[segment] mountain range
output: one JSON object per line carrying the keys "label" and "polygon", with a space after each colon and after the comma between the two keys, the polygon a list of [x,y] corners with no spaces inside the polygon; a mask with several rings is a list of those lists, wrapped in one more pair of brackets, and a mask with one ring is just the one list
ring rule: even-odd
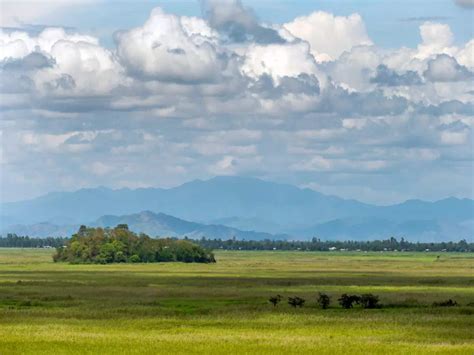
{"label": "mountain range", "polygon": [[218,177],[205,181],[197,180],[169,189],[156,188],[122,189],[115,190],[103,187],[83,189],[72,192],[55,192],[30,200],[0,204],[1,230],[2,234],[10,232],[35,236],[43,235],[49,231],[56,233],[68,233],[80,224],[107,226],[126,222],[133,230],[153,235],[226,237],[231,235],[243,239],[253,239],[274,238],[305,239],[317,236],[323,239],[370,239],[394,236],[423,241],[457,240],[462,239],[472,240],[474,233],[474,200],[468,199],[449,198],[433,202],[414,200],[387,206],[379,206],[323,194],[313,190],[246,177]]}

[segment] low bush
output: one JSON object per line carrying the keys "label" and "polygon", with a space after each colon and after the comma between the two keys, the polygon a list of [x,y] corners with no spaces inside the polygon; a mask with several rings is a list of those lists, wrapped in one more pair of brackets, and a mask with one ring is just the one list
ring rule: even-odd
{"label": "low bush", "polygon": [[305,299],[301,298],[297,296],[294,297],[289,297],[288,300],[288,304],[293,307],[295,308],[298,307],[302,308],[305,302]]}
{"label": "low bush", "polygon": [[278,303],[280,303],[282,297],[280,296],[282,295],[275,295],[277,296],[273,296],[269,298],[269,302],[275,307]]}
{"label": "low bush", "polygon": [[356,295],[354,295],[342,294],[340,298],[338,299],[339,303],[343,308],[348,309],[353,308],[354,303],[359,303],[360,301],[360,297]]}
{"label": "low bush", "polygon": [[434,302],[433,305],[435,307],[449,307],[458,306],[458,303],[455,301],[451,299],[446,300],[441,302]]}
{"label": "low bush", "polygon": [[329,307],[330,303],[330,298],[327,294],[321,293],[319,293],[317,301],[318,305],[323,309],[327,309]]}
{"label": "low bush", "polygon": [[379,297],[375,295],[371,294],[364,294],[360,296],[359,301],[358,303],[364,308],[369,309],[378,308],[379,306]]}

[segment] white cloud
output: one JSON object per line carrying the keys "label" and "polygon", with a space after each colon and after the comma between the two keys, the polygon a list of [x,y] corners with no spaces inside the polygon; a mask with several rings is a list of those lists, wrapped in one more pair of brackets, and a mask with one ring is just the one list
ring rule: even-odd
{"label": "white cloud", "polygon": [[459,132],[457,131],[453,132],[449,131],[445,131],[441,132],[441,141],[443,144],[450,145],[460,145],[465,144],[468,140],[468,130],[464,130]]}
{"label": "white cloud", "polygon": [[456,57],[459,63],[471,69],[471,70],[474,69],[474,40],[471,39],[468,43],[467,42],[464,48],[463,48],[458,52]]}
{"label": "white cloud", "polygon": [[290,169],[297,171],[305,171],[312,172],[310,171],[328,172],[370,172],[379,171],[385,169],[389,166],[388,162],[384,160],[353,160],[336,158],[338,159],[327,158],[320,156],[315,156],[310,159],[299,162],[292,165]]}
{"label": "white cloud", "polygon": [[107,93],[124,81],[123,70],[111,51],[100,46],[97,39],[93,37],[73,33],[73,34],[66,33],[63,28],[47,28],[36,36],[32,36],[25,32],[15,31],[10,33],[0,30],[0,59],[9,63],[14,63],[33,53],[38,53],[51,60],[51,64],[39,69],[30,77],[39,93],[48,96],[56,94],[61,95],[69,95],[73,92],[77,95],[89,95],[93,93]]}
{"label": "white cloud", "polygon": [[109,173],[113,170],[113,168],[101,162],[93,162],[92,164],[88,164],[84,166],[85,171],[90,171],[94,174],[99,176],[103,176]]}
{"label": "white cloud", "polygon": [[165,81],[190,82],[212,82],[222,69],[216,49],[217,35],[203,19],[192,17],[180,17],[166,13],[159,8],[155,8],[144,25],[128,31],[122,32],[117,35],[117,53],[132,74],[147,79],[156,79]]}
{"label": "white cloud", "polygon": [[299,17],[288,23],[283,25],[291,34],[308,42],[311,47],[311,52],[314,56],[320,62],[337,59],[343,52],[351,49],[352,47],[360,45],[371,45],[372,43],[366,32],[365,25],[360,15],[354,14],[346,17],[342,16],[335,16],[329,13],[318,11],[306,16]]}
{"label": "white cloud", "polygon": [[424,74],[429,80],[436,81],[447,82],[452,81],[469,80],[473,78],[472,73],[468,71],[466,67],[461,66],[457,63],[456,59],[447,55],[443,54],[433,59],[428,62],[428,67]]}
{"label": "white cloud", "polygon": [[211,173],[218,175],[231,175],[235,174],[236,170],[236,161],[234,157],[228,155],[226,156],[225,156],[214,164],[210,169]]}
{"label": "white cloud", "polygon": [[453,42],[453,33],[448,25],[430,22],[426,22],[420,26],[420,34],[422,39],[422,43],[418,47],[418,52],[415,58],[424,59],[431,56],[435,54],[442,54],[440,53],[452,54],[453,50],[452,46]]}
{"label": "white cloud", "polygon": [[[430,187],[419,186],[420,175],[461,176],[467,181],[466,167],[472,162],[473,96],[469,70],[473,70],[474,39],[463,45],[457,45],[447,25],[428,23],[421,25],[422,41],[417,48],[384,49],[371,44],[359,15],[339,17],[323,13],[300,18],[282,27],[276,24],[261,24],[253,13],[236,0],[212,3],[214,14],[206,19],[167,14],[157,8],[143,25],[118,34],[116,49],[104,48],[95,37],[54,28],[47,29],[35,35],[20,31],[0,33],[0,91],[2,146],[1,166],[6,185],[27,191],[45,191],[57,186],[71,187],[104,184],[122,187],[133,183],[137,186],[175,185],[186,180],[224,174],[245,174],[284,178],[290,175],[300,181],[319,181],[322,186],[366,184],[367,179],[382,186],[390,185],[399,193],[403,192],[400,179],[430,194]],[[300,34],[295,34],[295,23],[301,23]],[[29,181],[18,178],[25,175],[30,177]]]}
{"label": "white cloud", "polygon": [[9,59],[7,58],[16,59],[22,58],[33,52],[51,53],[53,46],[57,44],[60,41],[65,41],[76,44],[83,43],[87,43],[93,45],[98,46],[98,40],[95,38],[87,35],[75,34],[67,34],[63,28],[46,28],[37,36],[32,36],[26,32],[18,31],[7,32],[1,29],[0,30],[0,60]]}
{"label": "white cloud", "polygon": [[0,27],[16,27],[25,24],[42,24],[44,20],[54,14],[58,15],[65,10],[70,10],[76,6],[92,2],[97,0],[2,0],[0,4]]}
{"label": "white cloud", "polygon": [[292,77],[296,77],[301,74],[312,74],[317,77],[320,85],[324,86],[326,82],[325,75],[319,70],[315,61],[310,53],[308,44],[303,42],[292,43],[261,45],[252,44],[248,48],[245,54],[245,60],[241,69],[244,74],[253,78],[257,78],[265,74],[271,76],[277,85],[284,76]]}

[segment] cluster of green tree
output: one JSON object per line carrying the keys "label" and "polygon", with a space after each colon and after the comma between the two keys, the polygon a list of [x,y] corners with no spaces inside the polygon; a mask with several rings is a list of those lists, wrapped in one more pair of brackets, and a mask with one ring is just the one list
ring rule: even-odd
{"label": "cluster of green tree", "polygon": [[474,252],[474,243],[468,243],[465,239],[458,242],[446,242],[430,243],[410,242],[402,238],[399,240],[392,238],[384,240],[362,241],[323,241],[317,238],[307,241],[262,240],[258,241],[241,240],[231,239],[227,240],[202,238],[196,242],[206,248],[213,250],[219,249],[232,250],[288,250],[321,251],[342,250],[355,251],[426,251],[441,252],[445,251],[450,252]]}
{"label": "cluster of green tree", "polygon": [[113,229],[93,228],[88,228],[82,225],[78,232],[69,239],[64,246],[57,248],[57,252],[53,257],[54,261],[64,261],[74,263],[93,263],[148,262],[170,262],[174,261],[187,262],[210,263],[215,262],[214,255],[208,250],[187,240],[165,239],[153,239],[144,234],[138,235],[128,230],[128,225],[119,225]]}
{"label": "cluster of green tree", "polygon": [[55,237],[41,238],[31,238],[27,236],[19,236],[15,234],[7,234],[7,237],[0,237],[0,247],[7,248],[42,248],[51,247],[56,248],[62,246],[67,242],[68,238]]}
{"label": "cluster of green tree", "polygon": [[[380,308],[381,306],[379,303],[379,297],[372,294],[354,295],[342,294],[338,301],[341,307],[345,309],[353,308],[354,304],[359,304],[362,308],[369,309]],[[316,302],[321,309],[326,309],[330,306],[331,300],[329,295],[323,293],[319,293]],[[292,297],[288,297],[288,304],[294,308],[298,307],[302,308],[307,300],[297,296]],[[282,299],[282,295],[277,295],[269,298],[269,302],[275,307],[280,303]]]}

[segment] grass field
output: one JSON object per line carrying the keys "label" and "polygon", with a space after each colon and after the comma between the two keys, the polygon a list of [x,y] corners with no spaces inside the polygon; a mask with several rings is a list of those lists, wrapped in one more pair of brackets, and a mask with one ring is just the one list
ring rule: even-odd
{"label": "grass field", "polygon": [[[154,353],[185,353],[332,354],[336,353],[385,354],[474,354],[474,306],[468,304],[474,302],[474,255],[442,253],[440,259],[429,253],[338,253],[294,252],[216,252],[217,264],[184,264],[178,263],[144,264],[84,265],[55,264],[51,260],[52,249],[0,249],[0,354],[119,353],[135,354]],[[381,309],[369,310],[360,309],[342,310],[335,300],[344,292],[377,294],[385,306]],[[307,299],[303,309],[293,309],[283,302],[275,308],[268,303],[268,297],[279,293],[285,297],[297,295]],[[323,311],[315,305],[318,290],[332,295],[332,308]],[[458,307],[431,307],[432,302],[453,298],[462,305]]]}

